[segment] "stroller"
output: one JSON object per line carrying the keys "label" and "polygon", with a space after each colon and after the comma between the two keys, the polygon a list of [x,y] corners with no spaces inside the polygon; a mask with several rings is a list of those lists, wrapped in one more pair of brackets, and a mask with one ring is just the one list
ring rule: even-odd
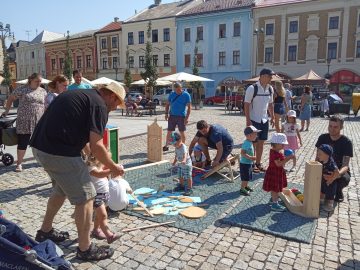
{"label": "stroller", "polygon": [[5,219],[0,217],[0,269],[22,269],[37,270],[42,269],[51,270],[55,269],[62,270],[73,270],[71,264],[62,257],[63,254],[60,248],[50,240],[38,243],[26,234],[15,224]]}
{"label": "stroller", "polygon": [[7,132],[4,130],[9,129],[14,129],[13,125],[16,120],[17,116],[16,114],[9,114],[8,116],[4,117],[0,117],[0,156],[1,160],[5,166],[9,166],[13,164],[14,160],[14,158],[11,154],[7,153],[4,153],[5,147],[5,145],[12,145],[14,144],[9,144],[9,142],[3,141],[4,135],[3,137],[3,133]]}

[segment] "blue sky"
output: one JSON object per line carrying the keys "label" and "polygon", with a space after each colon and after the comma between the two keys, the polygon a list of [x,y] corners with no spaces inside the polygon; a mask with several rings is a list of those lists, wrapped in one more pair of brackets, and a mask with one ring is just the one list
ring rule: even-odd
{"label": "blue sky", "polygon": [[[64,0],[60,1],[48,0],[40,0],[28,1],[2,1],[1,8],[0,22],[11,24],[11,30],[15,32],[15,36],[16,40],[28,40],[28,35],[26,31],[29,31],[29,38],[30,42],[36,35],[36,30],[38,34],[43,30],[61,33],[65,33],[69,30],[70,34],[94,29],[98,29],[113,21],[113,17],[119,17],[120,20],[124,20],[135,14],[135,9],[139,12],[154,2],[154,0],[103,0],[99,1],[79,0]],[[174,2],[174,0],[162,0],[162,3]]]}

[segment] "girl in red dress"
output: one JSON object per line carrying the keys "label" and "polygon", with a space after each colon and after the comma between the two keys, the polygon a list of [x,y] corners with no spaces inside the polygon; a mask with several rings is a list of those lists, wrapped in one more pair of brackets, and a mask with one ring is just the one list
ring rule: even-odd
{"label": "girl in red dress", "polygon": [[266,171],[264,180],[263,185],[263,190],[271,193],[272,200],[271,209],[273,211],[284,211],[287,209],[278,203],[279,196],[278,193],[283,191],[281,190],[287,186],[287,180],[285,171],[284,166],[288,161],[294,157],[294,155],[287,156],[285,157],[283,152],[284,146],[288,144],[288,142],[285,134],[281,133],[274,133],[270,140],[272,148],[270,151],[270,158],[269,165]]}

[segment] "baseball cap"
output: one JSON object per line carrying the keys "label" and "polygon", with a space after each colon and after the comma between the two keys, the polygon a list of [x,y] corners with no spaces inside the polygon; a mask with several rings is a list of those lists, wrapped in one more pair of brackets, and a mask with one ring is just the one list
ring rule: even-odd
{"label": "baseball cap", "polygon": [[296,119],[296,111],[292,110],[290,110],[287,112],[287,116],[290,117],[295,117]]}
{"label": "baseball cap", "polygon": [[180,134],[176,132],[172,132],[171,135],[171,137],[170,144],[174,145],[175,143],[181,139],[181,138]]}
{"label": "baseball cap", "polygon": [[285,134],[281,133],[274,133],[271,138],[270,141],[270,143],[279,144],[288,144],[287,138]]}
{"label": "baseball cap", "polygon": [[121,102],[119,106],[120,108],[125,109],[126,107],[124,100],[126,95],[126,92],[124,88],[120,84],[113,82],[111,82],[111,83],[100,88],[105,89],[106,89],[114,93],[118,98]]}
{"label": "baseball cap", "polygon": [[262,69],[260,72],[260,76],[263,75],[275,75],[275,72],[273,70],[266,68]]}
{"label": "baseball cap", "polygon": [[326,154],[331,157],[333,153],[333,149],[330,145],[326,144],[321,144],[323,145],[320,145],[318,149],[322,151]]}
{"label": "baseball cap", "polygon": [[202,147],[198,144],[197,143],[194,147],[194,151],[202,151]]}
{"label": "baseball cap", "polygon": [[251,125],[247,127],[244,129],[244,134],[247,135],[251,134],[255,132],[256,133],[261,132],[261,130],[259,130],[253,126]]}

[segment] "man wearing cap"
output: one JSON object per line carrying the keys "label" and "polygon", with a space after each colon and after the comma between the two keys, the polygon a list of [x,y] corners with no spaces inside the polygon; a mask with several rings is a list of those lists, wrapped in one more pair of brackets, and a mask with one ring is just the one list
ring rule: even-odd
{"label": "man wearing cap", "polygon": [[191,110],[191,98],[189,93],[182,90],[182,87],[180,83],[176,82],[174,85],[175,91],[170,94],[168,98],[168,101],[165,107],[165,120],[168,121],[168,128],[165,147],[163,147],[163,151],[169,151],[168,144],[171,134],[177,126],[182,140],[185,144],[185,137],[186,125],[187,125]]}
{"label": "man wearing cap", "polygon": [[269,126],[269,122],[268,111],[271,119],[271,124],[274,125],[273,91],[273,90],[270,84],[273,75],[275,75],[274,71],[265,68],[261,70],[260,75],[259,81],[254,84],[249,86],[246,91],[244,103],[244,108],[246,119],[246,125],[248,126],[252,125],[258,129],[262,131],[258,133],[258,139],[254,144],[256,155],[256,160],[254,168],[254,172],[266,171],[261,165],[261,161],[263,150],[263,146],[268,137]]}
{"label": "man wearing cap", "polygon": [[[225,128],[218,124],[210,125],[204,120],[197,121],[197,129],[198,131],[193,139],[190,144],[189,149],[189,153],[191,157],[194,146],[198,143],[202,148],[203,152],[206,157],[206,165],[210,165],[210,164],[214,167],[229,157],[233,149],[233,140],[230,134]],[[216,149],[217,151],[215,158],[212,162],[210,157],[208,148]]]}
{"label": "man wearing cap", "polygon": [[335,201],[340,202],[344,201],[343,189],[349,185],[351,175],[350,172],[350,160],[353,155],[353,148],[352,141],[346,136],[341,134],[341,130],[343,129],[344,119],[339,115],[333,115],[329,120],[328,133],[320,135],[316,144],[316,147],[319,148],[322,144],[326,144],[330,145],[333,149],[333,158],[338,168],[339,169],[328,175],[324,175],[325,180],[330,184],[334,181],[337,181],[337,185],[336,192]]}
{"label": "man wearing cap", "polygon": [[111,248],[98,247],[90,242],[90,231],[93,209],[93,200],[96,194],[95,189],[91,181],[88,169],[81,157],[81,150],[89,143],[91,153],[100,163],[109,168],[113,176],[123,175],[123,166],[113,163],[103,143],[103,134],[108,118],[108,113],[114,110],[119,106],[124,108],[125,89],[114,82],[97,90],[93,89],[86,90],[68,91],[59,96],[46,111],[35,128],[30,143],[35,158],[44,168],[49,175],[53,183],[53,192],[49,199],[45,216],[41,228],[38,232],[35,239],[40,242],[49,239],[55,242],[62,242],[68,238],[68,232],[59,232],[53,228],[53,220],[67,197],[75,209],[75,221],[78,233],[78,241],[77,258],[87,260],[100,260],[112,256],[114,252]]}

